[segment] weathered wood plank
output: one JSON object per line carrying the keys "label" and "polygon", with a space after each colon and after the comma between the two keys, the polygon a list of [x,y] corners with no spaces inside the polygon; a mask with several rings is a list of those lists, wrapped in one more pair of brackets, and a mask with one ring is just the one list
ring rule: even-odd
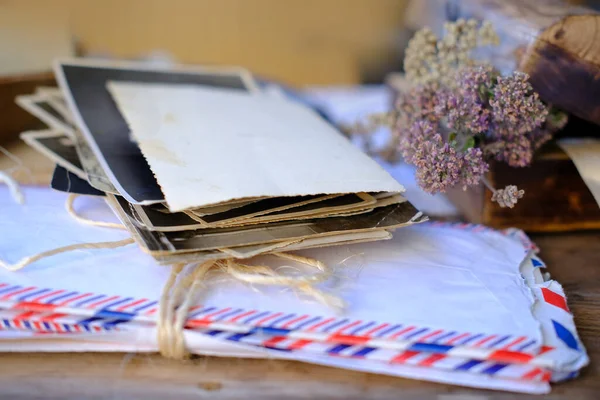
{"label": "weathered wood plank", "polygon": [[560,0],[539,0],[533,1],[511,0],[447,0],[448,18],[470,18],[485,19],[492,22],[500,37],[501,43],[499,47],[491,49],[487,56],[504,72],[516,69],[522,70],[530,75],[532,85],[544,100],[572,114],[600,125],[600,14],[588,8],[572,5]]}

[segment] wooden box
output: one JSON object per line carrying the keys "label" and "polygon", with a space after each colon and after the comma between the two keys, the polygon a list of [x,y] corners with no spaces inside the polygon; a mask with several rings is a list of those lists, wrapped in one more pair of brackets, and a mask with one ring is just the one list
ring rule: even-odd
{"label": "wooden box", "polygon": [[496,228],[516,227],[531,232],[553,232],[592,229],[600,229],[600,208],[580,176],[575,166],[568,156],[557,145],[550,145],[538,153],[531,167],[513,168],[504,163],[493,163],[487,177],[495,188],[502,188],[512,184],[525,191],[525,195],[512,209],[502,208],[496,203],[491,202],[492,193],[482,186],[464,191],[460,188],[454,188],[447,193],[448,197],[469,222],[480,223]]}

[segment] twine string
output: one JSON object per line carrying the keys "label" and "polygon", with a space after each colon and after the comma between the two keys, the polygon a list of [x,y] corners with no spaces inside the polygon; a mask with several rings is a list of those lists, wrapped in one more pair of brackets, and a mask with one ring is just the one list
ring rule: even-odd
{"label": "twine string", "polygon": [[157,322],[157,338],[161,355],[168,357],[172,352],[171,350],[172,346],[168,343],[174,336],[172,326],[168,321],[172,321],[172,312],[174,307],[171,307],[172,304],[176,303],[177,299],[175,295],[171,293],[174,289],[175,284],[178,276],[185,266],[185,264],[176,264],[171,267],[171,272],[163,288],[162,294],[159,303],[159,314]]}
{"label": "twine string", "polygon": [[[293,288],[310,296],[322,303],[336,309],[342,309],[345,305],[340,298],[326,293],[314,286],[331,278],[332,273],[326,264],[318,260],[302,256],[280,252],[270,254],[276,257],[304,264],[315,268],[317,273],[291,276],[279,274],[270,267],[263,265],[254,266],[243,264],[233,259],[213,260],[201,263],[195,266],[192,273],[185,277],[181,276],[186,264],[181,263],[171,266],[171,272],[163,288],[159,303],[159,313],[157,323],[157,339],[160,352],[164,357],[180,359],[190,356],[185,344],[184,329],[189,311],[201,286],[204,285],[207,273],[214,267],[243,282],[264,285],[279,285]],[[131,237],[117,241],[90,243],[80,243],[57,248],[26,257],[15,264],[9,264],[0,260],[0,266],[12,271],[17,271],[38,260],[54,255],[78,249],[105,249],[116,248],[135,243]],[[94,226],[115,229],[126,229],[122,224],[93,220],[81,216],[74,210],[74,202],[78,195],[70,193],[65,204],[66,212],[79,222]]]}
{"label": "twine string", "polygon": [[39,260],[55,255],[75,250],[86,249],[110,249],[122,247],[134,243],[133,239],[127,238],[122,240],[92,243],[79,243],[53,249],[35,254],[31,256],[26,256],[16,263],[12,264],[6,262],[0,259],[0,266],[10,271],[17,271]]}
{"label": "twine string", "polygon": [[[133,238],[127,238],[122,240],[91,243],[78,243],[56,248],[25,257],[13,264],[8,263],[0,259],[0,266],[10,271],[17,271],[39,260],[55,255],[75,250],[86,249],[112,249],[122,247],[134,243]],[[119,224],[92,220],[81,216],[76,213],[73,206],[74,200],[79,196],[75,194],[70,194],[67,199],[65,206],[68,213],[78,221],[78,222],[94,226],[116,229],[124,229],[126,228]]]}
{"label": "twine string", "polygon": [[0,171],[0,181],[6,184],[13,199],[19,204],[24,204],[24,196],[20,188],[20,187],[15,178],[14,178],[8,173],[4,171]]}
{"label": "twine string", "polygon": [[108,228],[126,230],[125,226],[119,223],[115,223],[102,221],[98,221],[83,217],[76,213],[74,209],[74,202],[76,198],[81,196],[77,194],[70,193],[67,198],[66,202],[65,207],[69,215],[79,222],[88,225]]}
{"label": "twine string", "polygon": [[332,272],[326,264],[318,260],[303,256],[285,253],[272,253],[271,255],[314,267],[321,272],[311,275],[291,276],[287,276],[279,274],[269,267],[260,265],[254,266],[245,265],[234,259],[226,259],[224,268],[227,273],[241,281],[253,284],[270,285],[278,285],[294,288],[314,298],[318,301],[330,307],[338,310],[344,308],[345,304],[339,297],[328,294],[317,288],[316,285],[325,281],[331,277]]}
{"label": "twine string", "polygon": [[[157,333],[159,340],[159,348],[162,355],[169,358],[180,359],[188,357],[189,353],[185,344],[184,329],[189,310],[193,304],[199,288],[204,282],[204,278],[207,273],[214,265],[216,261],[209,261],[198,265],[193,273],[189,276],[181,280],[175,287],[170,297],[167,297],[169,292],[163,293],[161,300],[161,304],[166,303],[165,311],[157,326]],[[180,268],[179,270],[176,274],[182,273]]]}
{"label": "twine string", "polygon": [[23,168],[28,175],[32,183],[34,181],[32,172],[29,168],[25,167],[21,159],[17,156],[12,153],[2,146],[0,146],[0,153],[4,154],[8,158],[13,161],[16,165],[10,168],[4,170],[0,170],[0,182],[5,183],[8,187],[10,193],[14,200],[19,204],[24,204],[25,200],[23,193],[18,182],[11,174]]}

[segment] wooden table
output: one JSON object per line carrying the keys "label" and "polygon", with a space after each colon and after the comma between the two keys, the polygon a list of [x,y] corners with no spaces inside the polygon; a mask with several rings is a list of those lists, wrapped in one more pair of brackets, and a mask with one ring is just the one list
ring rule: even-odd
{"label": "wooden table", "polygon": [[[105,399],[193,399],[207,397],[223,399],[246,398],[274,399],[291,398],[322,398],[349,399],[382,398],[396,399],[409,397],[449,399],[500,399],[533,397],[508,393],[472,389],[343,370],[289,361],[230,359],[202,357],[182,362],[167,360],[158,355],[112,354],[0,354],[0,398],[5,399]],[[598,399],[600,391],[600,366],[595,362],[600,356],[600,232],[576,233],[533,236],[552,276],[564,286],[568,297],[568,303],[575,316],[578,330],[592,361],[579,378],[573,381],[555,385],[549,398],[564,399]],[[8,145],[9,150],[21,157],[32,170],[30,175],[23,172],[21,177],[39,184],[47,181],[51,164],[35,157],[21,145]],[[6,168],[9,164],[4,160],[0,162],[0,169]]]}

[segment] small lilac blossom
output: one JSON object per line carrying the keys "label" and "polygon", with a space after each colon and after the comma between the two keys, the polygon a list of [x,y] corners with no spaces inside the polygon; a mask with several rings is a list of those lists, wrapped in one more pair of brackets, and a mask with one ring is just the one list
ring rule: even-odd
{"label": "small lilac blossom", "polygon": [[457,151],[450,143],[444,142],[441,135],[437,133],[427,140],[422,136],[416,139],[415,149],[410,161],[417,167],[416,177],[419,184],[425,191],[432,193],[445,192],[448,188],[460,185],[465,187],[478,184],[488,169],[488,165],[484,162],[482,150],[472,147],[464,152]]}
{"label": "small lilac blossom", "polygon": [[466,190],[468,186],[475,186],[479,184],[489,169],[489,165],[484,160],[482,149],[474,147],[466,150],[463,156],[463,168],[461,174],[463,190]]}
{"label": "small lilac blossom", "polygon": [[508,185],[503,189],[499,189],[494,192],[492,197],[492,201],[497,203],[503,208],[507,207],[512,209],[516,203],[524,196],[524,190],[518,190],[517,186],[513,185]]}
{"label": "small lilac blossom", "polygon": [[437,134],[432,138],[426,141],[422,138],[418,139],[416,149],[413,155],[412,160],[417,169],[416,175],[418,183],[426,192],[430,193],[445,192],[447,188],[454,186],[459,183],[463,164],[462,159],[455,149],[448,144],[443,142],[441,135]]}
{"label": "small lilac blossom", "polygon": [[538,149],[543,145],[552,139],[554,131],[553,130],[540,128],[535,130],[528,135],[531,143],[532,152]]}
{"label": "small lilac blossom", "polygon": [[518,135],[522,135],[541,127],[548,115],[548,109],[540,100],[538,94],[534,92],[528,80],[528,75],[521,72],[516,72],[509,76],[497,78],[497,83],[493,89],[493,96],[490,100],[490,104],[492,113],[492,119],[495,125],[492,135],[498,137],[502,137]]}
{"label": "small lilac blossom", "polygon": [[407,117],[407,121],[402,121],[410,126],[414,121],[425,120],[437,124],[444,115],[445,111],[442,106],[440,97],[438,95],[441,89],[437,84],[428,84],[413,88],[409,92],[400,95],[397,101],[396,109],[401,112],[401,115]]}
{"label": "small lilac blossom", "polygon": [[513,167],[523,167],[527,166],[531,163],[533,156],[533,150],[531,141],[527,138],[523,136],[518,136],[505,140],[501,140],[495,143],[502,144],[499,148],[499,150],[496,154],[496,158],[498,161],[502,161]]}
{"label": "small lilac blossom", "polygon": [[408,129],[404,129],[399,144],[401,154],[407,163],[414,164],[413,157],[419,146],[425,141],[432,140],[437,133],[436,130],[436,125],[426,120],[424,121],[418,121],[412,124]]}
{"label": "small lilac blossom", "polygon": [[555,110],[551,110],[549,113],[547,118],[542,127],[534,130],[528,134],[528,138],[530,139],[532,148],[534,151],[538,149],[552,138],[555,132],[564,128],[568,121],[568,117],[566,113]]}
{"label": "small lilac blossom", "polygon": [[450,130],[468,132],[476,134],[488,131],[490,114],[489,110],[484,107],[478,100],[477,96],[464,96],[459,93],[451,91],[445,97],[445,106],[447,110],[447,123]]}
{"label": "small lilac blossom", "polygon": [[493,77],[492,69],[489,67],[480,66],[461,69],[457,75],[458,84],[456,88],[441,90],[439,95],[445,106],[448,127],[453,130],[467,132],[474,134],[478,134],[487,131],[489,126],[490,112],[487,108],[487,97]]}

